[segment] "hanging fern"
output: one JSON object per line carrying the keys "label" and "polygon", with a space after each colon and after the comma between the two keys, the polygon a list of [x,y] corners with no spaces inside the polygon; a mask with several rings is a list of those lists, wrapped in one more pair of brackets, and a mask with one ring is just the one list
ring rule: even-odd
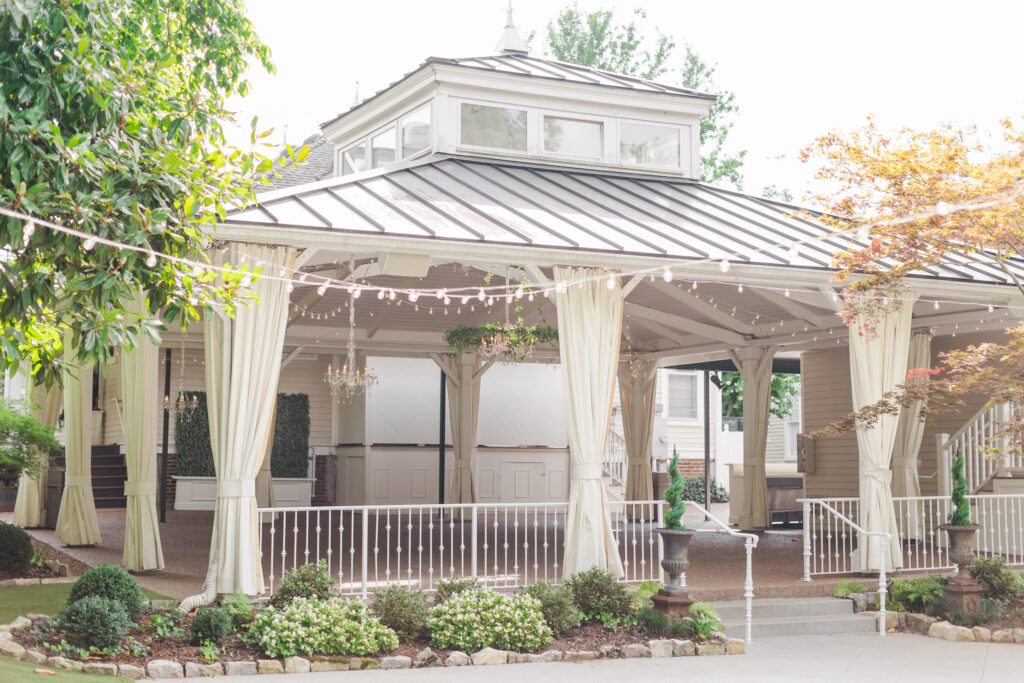
{"label": "hanging fern", "polygon": [[951,477],[953,481],[953,488],[951,498],[954,508],[949,523],[956,526],[966,526],[972,524],[970,516],[970,504],[966,497],[967,489],[967,484],[964,472],[964,458],[962,453],[958,448],[951,470]]}
{"label": "hanging fern", "polygon": [[515,362],[522,361],[530,355],[537,344],[550,344],[554,345],[558,343],[558,333],[556,328],[537,325],[527,325],[521,322],[506,324],[491,323],[480,325],[458,325],[444,332],[443,337],[449,349],[457,353],[480,350],[496,340],[500,341],[504,349],[503,357],[507,360]]}
{"label": "hanging fern", "polygon": [[674,451],[669,467],[670,484],[663,496],[671,508],[664,514],[665,529],[682,530],[686,528],[682,521],[686,508],[684,500],[685,490],[685,482],[678,469],[679,454]]}

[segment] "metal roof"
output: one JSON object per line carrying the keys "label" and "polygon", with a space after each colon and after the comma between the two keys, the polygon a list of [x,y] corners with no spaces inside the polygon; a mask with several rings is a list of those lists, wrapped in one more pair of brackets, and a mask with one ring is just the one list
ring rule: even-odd
{"label": "metal roof", "polygon": [[432,65],[445,65],[577,84],[611,88],[647,93],[664,94],[716,101],[717,95],[660,83],[650,80],[560,61],[526,55],[501,54],[477,57],[457,58],[429,57],[416,68],[369,97],[355,104],[349,109],[322,123],[322,128],[362,107],[409,78]]}
{"label": "metal roof", "polygon": [[[256,192],[263,193],[309,183],[324,179],[332,174],[334,170],[334,148],[322,134],[316,133],[306,138],[295,150],[297,151],[304,146],[309,145],[309,153],[305,160],[297,163],[287,159],[286,151],[282,150],[275,158],[275,169],[277,177],[271,171],[266,174],[269,185],[256,187]],[[281,165],[283,159],[287,161]]]}
{"label": "metal roof", "polygon": [[[857,242],[846,236],[828,237],[830,229],[809,215],[796,216],[797,207],[676,177],[583,169],[573,167],[440,155],[392,169],[339,177],[261,195],[258,205],[230,211],[224,223],[324,230],[465,242],[525,246],[658,257],[671,260],[731,259],[737,263],[829,270],[833,257]],[[917,276],[1005,284],[1011,281],[997,266],[952,254],[944,262]],[[788,251],[792,242],[801,241],[797,255]],[[1024,274],[1024,262],[1015,262],[1012,269]]]}

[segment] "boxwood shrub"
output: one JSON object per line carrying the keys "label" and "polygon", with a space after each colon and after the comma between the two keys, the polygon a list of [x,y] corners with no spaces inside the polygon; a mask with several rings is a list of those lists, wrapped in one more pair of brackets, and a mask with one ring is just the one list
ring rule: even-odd
{"label": "boxwood shrub", "polygon": [[91,648],[110,649],[119,647],[129,630],[131,623],[127,612],[121,602],[98,595],[87,595],[73,602],[69,602],[58,617],[58,625],[64,632],[65,639],[71,644],[81,648]]}
{"label": "boxwood shrub", "polygon": [[141,615],[145,598],[141,589],[133,577],[120,567],[109,564],[101,564],[82,575],[72,587],[68,601],[69,605],[91,596],[97,596],[114,600],[122,605],[129,618],[133,620],[138,619]]}
{"label": "boxwood shrub", "polygon": [[31,568],[34,552],[29,534],[23,528],[4,522],[0,522],[0,571],[22,573],[26,572]]}

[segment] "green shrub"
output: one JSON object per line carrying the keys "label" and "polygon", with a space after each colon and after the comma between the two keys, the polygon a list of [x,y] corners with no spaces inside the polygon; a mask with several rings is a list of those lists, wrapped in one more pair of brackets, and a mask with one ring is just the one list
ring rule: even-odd
{"label": "green shrub", "polygon": [[696,602],[691,605],[690,616],[679,619],[659,612],[652,606],[642,607],[637,613],[637,621],[638,625],[644,633],[651,636],[705,640],[711,638],[713,633],[723,631],[723,626],[719,615],[709,604],[701,602]]}
{"label": "green shrub", "polygon": [[[893,583],[888,596],[894,604],[899,603],[909,611],[925,613],[934,616],[940,616],[945,610],[945,593],[943,587],[943,578],[935,576],[927,576],[909,581],[898,579]],[[887,599],[887,610],[891,607]]]}
{"label": "green shrub", "polygon": [[189,639],[194,644],[200,644],[206,641],[220,644],[230,632],[232,625],[232,619],[227,609],[215,607],[200,607],[191,622],[189,630]]}
{"label": "green shrub", "polygon": [[88,596],[101,596],[120,602],[124,607],[130,619],[137,620],[141,615],[145,598],[135,579],[122,568],[111,564],[102,564],[84,573],[73,586],[67,603],[73,603]]}
{"label": "green shrub", "polygon": [[23,528],[0,521],[0,571],[22,573],[26,572],[31,568],[34,552],[29,534]]}
{"label": "green shrub", "polygon": [[252,620],[254,614],[254,610],[252,602],[242,589],[237,589],[235,592],[224,597],[221,602],[221,606],[225,609],[231,618],[233,627],[237,629],[241,628],[249,624]]}
{"label": "green shrub", "polygon": [[571,590],[566,587],[554,587],[545,581],[539,581],[535,584],[519,589],[519,594],[528,595],[534,598],[540,603],[543,616],[554,637],[559,637],[571,629],[580,625],[582,618],[582,613],[573,603]]}
{"label": "green shrub", "polygon": [[1017,599],[1024,596],[1024,577],[1004,565],[1004,560],[1000,555],[987,558],[975,557],[968,568],[969,575],[976,580],[983,589],[983,597],[1008,601]]}
{"label": "green shrub", "polygon": [[863,593],[866,591],[865,586],[859,581],[847,579],[843,579],[838,582],[833,591],[833,597],[841,598],[845,598],[852,594]]}
{"label": "green shrub", "polygon": [[256,615],[250,627],[249,638],[270,657],[284,657],[306,655],[367,655],[383,651],[391,651],[398,647],[399,641],[394,631],[384,625],[359,601],[334,598],[324,600],[300,598],[293,600],[282,608],[270,607]]}
{"label": "green shrub", "polygon": [[622,620],[631,614],[632,599],[624,585],[618,582],[613,575],[602,569],[595,567],[573,575],[566,581],[566,585],[571,592],[573,603],[582,612],[584,620],[590,622],[606,622],[610,620]]}
{"label": "green shrub", "polygon": [[429,607],[427,597],[423,592],[396,585],[376,590],[371,610],[381,623],[395,631],[399,639],[406,642],[419,639],[426,635],[426,624],[429,614]]}
{"label": "green shrub", "polygon": [[972,627],[982,625],[999,619],[1002,615],[1001,603],[997,600],[984,597],[978,610],[965,615],[961,609],[957,608],[951,611],[949,615],[949,621],[954,624],[961,626]]}
{"label": "green shrub", "polygon": [[473,591],[482,589],[479,582],[474,578],[455,576],[451,576],[438,582],[434,599],[435,606],[443,603],[455,595],[465,591]]}
{"label": "green shrub", "polygon": [[[703,504],[705,491],[704,475],[698,475],[696,476],[683,478],[683,493],[684,499],[696,502]],[[716,480],[712,478],[710,487],[711,503],[722,503],[729,502],[729,494]]]}
{"label": "green shrub", "polygon": [[279,608],[297,598],[316,598],[323,600],[331,598],[334,592],[332,579],[328,570],[326,560],[321,560],[315,564],[308,564],[286,571],[282,577],[280,584],[270,601],[271,605]]}
{"label": "green shrub", "polygon": [[508,596],[484,589],[475,591],[463,591],[431,609],[431,615],[427,623],[433,645],[440,648],[474,652],[486,647],[517,651],[532,651],[547,645],[552,639],[552,633],[544,618],[539,601],[528,595]]}
{"label": "green shrub", "polygon": [[64,631],[66,640],[76,646],[83,648],[115,649],[119,647],[130,629],[131,623],[126,609],[120,601],[98,595],[87,595],[73,602],[68,603],[58,617],[58,627]]}
{"label": "green shrub", "polygon": [[695,602],[690,606],[689,617],[684,619],[689,637],[701,639],[709,639],[715,631],[720,632],[724,629],[719,613],[709,604],[704,602]]}
{"label": "green shrub", "polygon": [[657,610],[652,605],[648,605],[640,608],[637,613],[637,623],[639,628],[646,634],[652,636],[663,636],[668,635],[670,621],[667,615]]}

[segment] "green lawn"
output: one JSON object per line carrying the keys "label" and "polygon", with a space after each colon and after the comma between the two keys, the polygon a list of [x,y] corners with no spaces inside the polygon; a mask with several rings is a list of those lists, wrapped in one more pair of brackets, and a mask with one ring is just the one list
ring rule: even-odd
{"label": "green lawn", "polygon": [[[0,588],[0,623],[9,623],[17,617],[31,613],[45,614],[53,616],[59,613],[68,597],[73,584],[41,584],[26,586],[12,586]],[[143,588],[144,594],[150,599],[170,599],[165,596]],[[0,678],[0,682],[15,679]]]}
{"label": "green lawn", "polygon": [[[126,681],[131,680],[127,678],[69,672],[45,666],[0,657],[0,683],[9,683],[31,681],[36,681],[40,683],[58,682],[77,683],[111,683],[115,681]],[[34,669],[45,669],[53,672],[57,675],[35,674]]]}

